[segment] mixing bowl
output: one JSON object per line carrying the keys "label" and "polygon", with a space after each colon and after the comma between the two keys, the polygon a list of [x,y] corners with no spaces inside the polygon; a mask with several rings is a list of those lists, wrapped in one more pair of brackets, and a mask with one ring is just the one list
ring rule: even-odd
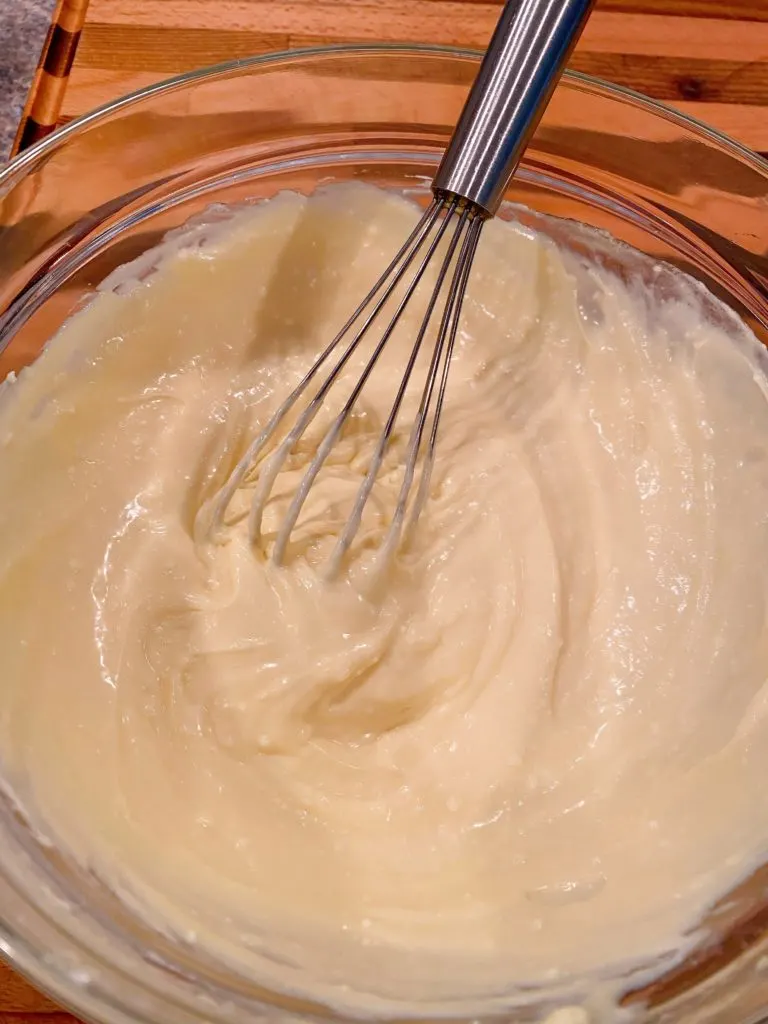
{"label": "mixing bowl", "polygon": [[[270,55],[189,74],[120,100],[72,124],[15,160],[0,176],[0,379],[34,360],[44,343],[112,269],[159,242],[163,234],[214,202],[269,196],[286,187],[308,193],[324,182],[358,179],[423,195],[477,68],[477,54],[424,47],[345,47]],[[674,264],[700,280],[745,320],[764,343],[768,343],[768,164],[715,132],[640,96],[578,75],[568,75],[558,89],[507,198],[535,210],[603,228],[651,256]],[[338,1020],[330,1010],[262,990],[189,945],[150,929],[83,867],[33,833],[9,795],[0,796],[0,951],[35,983],[82,1016],[107,1024],[130,1021],[176,1024],[271,1019]],[[768,872],[764,870],[712,910],[694,955],[642,991],[628,974],[624,1004],[650,1023],[752,1024],[768,1009]],[[503,1019],[520,1023],[544,1020],[559,1005],[556,993],[528,991]]]}

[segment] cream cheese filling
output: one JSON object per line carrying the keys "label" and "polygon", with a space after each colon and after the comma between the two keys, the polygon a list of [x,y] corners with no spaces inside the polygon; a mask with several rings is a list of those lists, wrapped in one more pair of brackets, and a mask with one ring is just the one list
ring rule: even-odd
{"label": "cream cheese filling", "polygon": [[[410,202],[370,187],[336,186],[309,199],[292,194],[227,213],[166,242],[150,276],[134,265],[113,276],[0,400],[0,759],[4,776],[39,825],[135,903],[149,919],[224,958],[258,981],[357,1011],[513,1004],[527,988],[582,978],[609,983],[629,967],[666,966],[682,956],[704,911],[767,857],[765,782],[768,771],[768,401],[758,343],[725,315],[713,319],[697,285],[662,269],[664,288],[584,262],[535,231],[498,221],[486,227],[470,284],[448,389],[430,498],[412,543],[375,597],[366,588],[366,552],[382,538],[399,490],[399,468],[419,393],[409,395],[347,574],[330,584],[315,571],[350,507],[392,399],[424,298],[408,312],[305,509],[285,567],[275,568],[248,541],[246,516],[253,486],[238,491],[221,535],[210,541],[194,525],[248,443],[390,258],[419,216]],[[319,421],[278,481],[266,518],[267,545],[318,437]]]}

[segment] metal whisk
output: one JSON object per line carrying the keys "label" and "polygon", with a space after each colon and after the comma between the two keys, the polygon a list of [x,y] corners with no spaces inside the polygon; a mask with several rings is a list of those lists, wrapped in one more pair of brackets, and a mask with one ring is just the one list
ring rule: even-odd
{"label": "metal whisk", "polygon": [[[361,374],[315,451],[278,531],[271,556],[280,565],[308,493],[337,440],[381,354],[439,247],[443,243],[436,281],[404,369],[401,382],[347,520],[337,540],[329,565],[330,576],[337,572],[358,531],[366,505],[385,456],[423,341],[442,299],[442,308],[432,353],[405,456],[403,477],[395,510],[381,551],[386,559],[400,541],[407,516],[411,526],[418,517],[428,493],[442,408],[468,279],[484,222],[495,215],[523,152],[545,108],[569,54],[588,17],[593,0],[507,0],[476,80],[432,184],[433,199],[408,239],[356,310],[250,445],[209,507],[209,526],[214,534],[221,526],[236,489],[257,477],[249,517],[249,534],[254,545],[261,540],[263,514],[277,476],[344,369],[397,288],[404,290]],[[286,417],[302,398],[310,400],[286,435],[274,445]],[[421,457],[421,473],[415,498],[408,504]]]}

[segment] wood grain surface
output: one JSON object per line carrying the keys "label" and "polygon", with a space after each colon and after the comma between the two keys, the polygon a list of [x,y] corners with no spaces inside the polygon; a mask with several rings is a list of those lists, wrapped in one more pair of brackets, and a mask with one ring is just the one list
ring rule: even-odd
{"label": "wood grain surface", "polygon": [[[255,0],[60,0],[17,140],[17,148],[23,148],[60,124],[120,95],[189,69],[260,52],[328,42],[377,41],[429,42],[481,48],[486,45],[502,0]],[[706,121],[758,151],[768,154],[768,0],[600,0],[570,66],[647,93]],[[71,1024],[71,1019],[0,963],[0,1024]]]}
{"label": "wood grain surface", "polygon": [[[89,0],[59,0],[59,11],[17,141],[21,149],[61,124],[119,95],[189,69],[265,51],[331,42],[372,41],[419,41],[475,47],[484,47],[497,17],[501,0]],[[754,149],[768,154],[768,0],[600,0],[571,63],[574,68],[640,90],[705,120]]]}

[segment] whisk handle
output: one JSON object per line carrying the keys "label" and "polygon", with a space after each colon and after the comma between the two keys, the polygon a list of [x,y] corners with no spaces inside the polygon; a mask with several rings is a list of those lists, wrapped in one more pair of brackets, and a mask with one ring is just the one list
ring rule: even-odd
{"label": "whisk handle", "polygon": [[573,47],[585,24],[595,0],[507,0],[474,84],[433,182],[434,191],[452,193],[471,201],[491,215],[495,214],[528,142],[540,119]]}

